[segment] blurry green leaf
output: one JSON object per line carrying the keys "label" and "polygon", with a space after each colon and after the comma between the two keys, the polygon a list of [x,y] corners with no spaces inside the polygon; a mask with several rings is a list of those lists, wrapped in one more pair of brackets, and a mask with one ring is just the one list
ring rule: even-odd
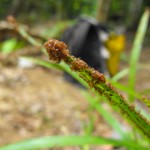
{"label": "blurry green leaf", "polygon": [[29,57],[22,57],[29,60],[35,63],[36,64],[40,65],[47,68],[52,68],[62,70],[66,72],[79,82],[84,86],[88,88],[88,84],[81,78],[79,77],[78,73],[72,71],[68,65],[62,62],[60,64],[52,63],[48,62],[50,61],[46,61],[39,59],[37,59]]}
{"label": "blurry green leaf", "polygon": [[16,50],[24,47],[25,46],[25,42],[23,41],[17,41],[17,43],[15,49]]}
{"label": "blurry green leaf", "polygon": [[1,52],[5,54],[8,54],[12,52],[12,50],[13,52],[17,44],[17,40],[13,38],[14,39],[10,39],[3,42],[1,46]]}
{"label": "blurry green leaf", "polygon": [[19,26],[18,29],[18,31],[22,37],[23,37],[30,43],[34,46],[36,47],[40,47],[43,45],[38,41],[33,38],[33,37],[28,34],[22,26]]}
{"label": "blurry green leaf", "polygon": [[[93,97],[89,92],[83,91],[83,95],[85,96],[88,101],[90,105],[92,105],[99,114],[101,114],[104,119],[116,132],[117,133],[118,133],[121,138],[126,139],[127,139],[127,133],[124,132],[122,128],[120,123],[119,122],[111,113],[106,110],[105,109],[102,105],[101,107],[100,101],[100,97],[101,99],[102,97],[96,96],[98,97]],[[129,135],[128,134],[128,139],[130,139]],[[103,99],[104,98],[106,97],[103,97]]]}
{"label": "blurry green leaf", "polygon": [[146,147],[141,146],[139,143],[134,144],[136,143],[135,142],[130,140],[131,141],[125,140],[117,140],[100,137],[88,136],[53,136],[49,137],[46,137],[31,139],[16,143],[8,145],[1,147],[0,146],[0,150],[34,150],[46,148],[59,147],[76,146],[82,146],[87,144],[92,145],[97,145],[110,144],[116,146],[121,146],[134,149],[135,150],[150,150]]}
{"label": "blurry green leaf", "polygon": [[[80,79],[82,78],[79,78],[78,74],[70,70],[70,69],[68,65],[64,63],[56,64],[54,66],[54,63],[50,63],[43,60],[31,58],[25,58],[29,60],[30,60],[35,63],[49,68],[58,68],[65,71],[71,75],[73,77],[78,80],[81,84],[85,85],[86,88],[87,84],[84,84],[83,78],[81,81]],[[112,125],[115,130],[124,136],[120,128],[119,129],[120,124],[118,124],[117,125],[116,120],[115,123],[111,123],[113,120],[114,122],[114,119],[109,119],[111,118],[110,114],[109,117],[107,114],[107,117],[106,114],[106,113],[103,112],[106,111],[101,109],[101,108],[97,108],[97,110],[99,109],[99,112],[104,114],[103,115],[104,116],[107,118],[103,117],[109,122],[107,123],[110,123]],[[138,96],[136,97],[141,97],[141,96],[135,93],[131,91],[132,94]],[[123,86],[123,89],[124,87],[126,91],[126,89],[129,89],[127,88]],[[91,100],[91,102],[93,98],[92,96]],[[140,116],[136,116],[137,118]],[[111,121],[111,122],[108,121],[112,120]],[[145,125],[144,129],[146,127]],[[126,106],[125,108],[127,108]],[[122,86],[121,87],[122,89]],[[129,90],[130,92],[130,89]],[[135,117],[134,118],[135,120]]]}
{"label": "blurry green leaf", "polygon": [[[149,13],[150,13],[148,9],[144,12],[144,13],[142,17],[137,31],[133,45],[132,51],[131,54],[130,62],[129,75],[129,88],[132,90],[134,90],[136,79],[136,75],[138,64],[138,62],[140,55],[144,38],[148,24],[149,17]],[[133,102],[134,98],[134,96],[130,94],[129,95],[129,100]]]}
{"label": "blurry green leaf", "polygon": [[18,41],[17,39],[13,38],[14,39],[9,39],[1,43],[0,48],[1,46],[0,51],[1,52],[4,54],[8,54],[14,51],[18,50],[23,47],[24,47],[25,43],[24,41],[19,41],[21,40]]}

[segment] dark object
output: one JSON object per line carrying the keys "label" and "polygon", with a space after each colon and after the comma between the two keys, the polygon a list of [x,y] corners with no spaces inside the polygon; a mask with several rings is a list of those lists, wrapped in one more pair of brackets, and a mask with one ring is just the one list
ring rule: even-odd
{"label": "dark object", "polygon": [[[107,33],[108,31],[106,27],[102,25],[99,24],[96,20],[87,18],[83,18],[85,19],[79,19],[75,25],[69,28],[65,31],[61,40],[67,44],[72,55],[73,55],[82,59],[91,67],[92,67],[102,73],[108,72],[107,71],[105,61],[105,60],[101,54],[101,50],[102,46],[103,46],[102,41],[100,38],[101,31],[105,32]],[[73,82],[75,81],[69,75],[65,73],[65,78],[70,81]]]}

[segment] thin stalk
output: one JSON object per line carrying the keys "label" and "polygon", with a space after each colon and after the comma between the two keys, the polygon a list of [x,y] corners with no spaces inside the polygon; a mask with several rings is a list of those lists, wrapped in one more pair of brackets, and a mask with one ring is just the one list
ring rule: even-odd
{"label": "thin stalk", "polygon": [[22,26],[18,26],[18,28],[16,28],[20,35],[26,39],[29,43],[36,47],[41,48],[42,46],[42,44],[38,41],[36,40],[26,32]]}
{"label": "thin stalk", "polygon": [[44,45],[45,49],[46,49],[50,59],[57,62],[61,62],[62,60],[70,66],[72,70],[78,72],[80,77],[84,79],[89,85],[90,87],[95,89],[95,91],[99,93],[99,95],[105,96],[106,97],[108,102],[113,106],[117,107],[117,110],[119,110],[121,114],[125,115],[131,123],[139,129],[139,131],[145,135],[149,138],[150,138],[150,122],[143,117],[140,113],[135,110],[134,106],[130,106],[122,95],[119,94],[111,84],[112,83],[106,82],[104,75],[100,73],[92,68],[89,67],[85,62],[78,58],[73,57],[75,56],[70,55],[69,51],[64,43],[54,39],[49,39]]}
{"label": "thin stalk", "polygon": [[2,147],[0,147],[0,150],[35,150],[49,148],[63,147],[74,146],[82,146],[87,144],[92,145],[99,145],[110,144],[116,146],[124,146],[128,148],[131,148],[135,150],[148,150],[150,149],[146,146],[140,145],[139,143],[135,144],[133,141],[119,140],[112,139],[100,137],[92,136],[51,136],[49,137],[44,137],[31,139],[16,143],[7,145]]}
{"label": "thin stalk", "polygon": [[[137,31],[133,45],[132,51],[131,54],[130,62],[129,77],[129,89],[134,90],[135,86],[136,76],[138,66],[138,62],[140,55],[142,47],[142,44],[144,40],[144,38],[148,24],[149,16],[149,9],[147,9],[144,13],[142,17]],[[132,102],[134,101],[134,96],[130,94],[129,95],[129,101]]]}

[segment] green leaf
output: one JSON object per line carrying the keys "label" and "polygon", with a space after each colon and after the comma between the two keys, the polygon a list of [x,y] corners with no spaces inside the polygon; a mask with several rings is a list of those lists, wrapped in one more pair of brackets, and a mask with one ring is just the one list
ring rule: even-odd
{"label": "green leaf", "polygon": [[[142,17],[139,25],[138,30],[135,37],[131,54],[130,62],[129,77],[129,88],[132,90],[134,90],[136,78],[136,74],[138,65],[138,62],[140,55],[142,47],[142,44],[144,40],[144,38],[148,24],[149,16],[149,10],[147,9],[144,13]],[[130,94],[129,95],[129,99],[132,103],[134,99],[134,96]]]}
{"label": "green leaf", "polygon": [[[116,118],[112,116],[112,114],[105,110],[101,105],[99,100],[102,98],[106,99],[104,98],[106,97],[99,96],[93,97],[89,92],[83,91],[83,94],[86,98],[90,104],[91,105],[92,105],[95,110],[101,115],[102,115],[102,116],[107,123],[121,136],[121,138],[127,139],[127,133],[125,133],[121,127],[121,125]],[[128,139],[130,139],[129,135],[128,134]]]}
{"label": "green leaf", "polygon": [[88,87],[87,83],[81,78],[79,77],[78,73],[72,71],[68,65],[62,62],[59,64],[58,64],[51,62],[51,63],[47,61],[39,59],[37,59],[29,57],[22,57],[29,60],[36,64],[43,66],[43,67],[57,69],[62,70],[68,73],[69,74],[75,79],[83,85],[83,86]]}
{"label": "green leaf", "polygon": [[4,54],[8,54],[14,51],[17,44],[17,40],[14,38],[12,39],[6,40],[6,41],[2,43],[1,50],[2,53]]}
{"label": "green leaf", "polygon": [[[103,95],[107,97],[107,96],[109,97],[108,100],[111,99],[109,100],[113,101],[112,106],[115,106],[119,110],[123,113],[121,114],[125,114],[129,117],[128,118],[127,120],[132,122],[135,126],[136,125],[139,130],[140,131],[149,137],[150,135],[150,126],[148,121],[140,115],[141,114],[134,109],[134,108],[129,105],[128,104],[121,95],[120,95],[114,90],[106,84],[99,84],[97,81],[96,86],[95,84],[97,90],[99,89],[103,91]],[[60,65],[62,69],[69,73],[75,78],[77,79],[84,85],[84,84],[86,82],[79,78],[79,76],[72,71],[70,71],[69,67],[63,63],[62,63],[58,65]],[[80,76],[87,76],[85,77],[89,80],[91,80],[92,77],[91,74],[88,73],[88,71],[84,71],[80,73]],[[36,63],[38,64],[40,62],[44,62],[42,61],[37,61]],[[48,64],[48,62],[46,62],[46,67]],[[35,59],[30,59],[31,61]],[[85,84],[86,87],[88,85],[86,84]]]}
{"label": "green leaf", "polygon": [[135,144],[135,142],[131,141],[124,140],[126,141],[121,140],[117,140],[100,137],[90,136],[52,136],[48,137],[44,137],[32,139],[27,140],[20,142],[19,142],[1,147],[0,146],[0,150],[31,150],[56,147],[60,147],[75,146],[83,146],[87,144],[92,145],[98,145],[109,144],[115,146],[120,146],[129,148],[133,148],[135,150],[148,150],[148,148],[142,146],[138,143]]}

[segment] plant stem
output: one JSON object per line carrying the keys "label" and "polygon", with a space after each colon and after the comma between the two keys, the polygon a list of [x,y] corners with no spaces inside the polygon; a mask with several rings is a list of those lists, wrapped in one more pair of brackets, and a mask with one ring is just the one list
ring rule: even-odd
{"label": "plant stem", "polygon": [[143,117],[140,113],[135,110],[134,106],[130,106],[122,95],[118,93],[112,85],[108,82],[106,82],[104,75],[100,73],[92,68],[89,67],[85,62],[78,58],[73,57],[75,56],[70,55],[69,51],[64,43],[54,39],[49,39],[44,45],[45,49],[46,49],[50,59],[57,62],[63,61],[69,65],[72,70],[78,72],[80,77],[84,79],[89,85],[90,87],[95,89],[99,94],[105,96],[112,106],[118,107],[117,108],[117,110],[119,110],[121,114],[125,115],[131,123],[135,126],[145,135],[150,138],[150,122]]}

